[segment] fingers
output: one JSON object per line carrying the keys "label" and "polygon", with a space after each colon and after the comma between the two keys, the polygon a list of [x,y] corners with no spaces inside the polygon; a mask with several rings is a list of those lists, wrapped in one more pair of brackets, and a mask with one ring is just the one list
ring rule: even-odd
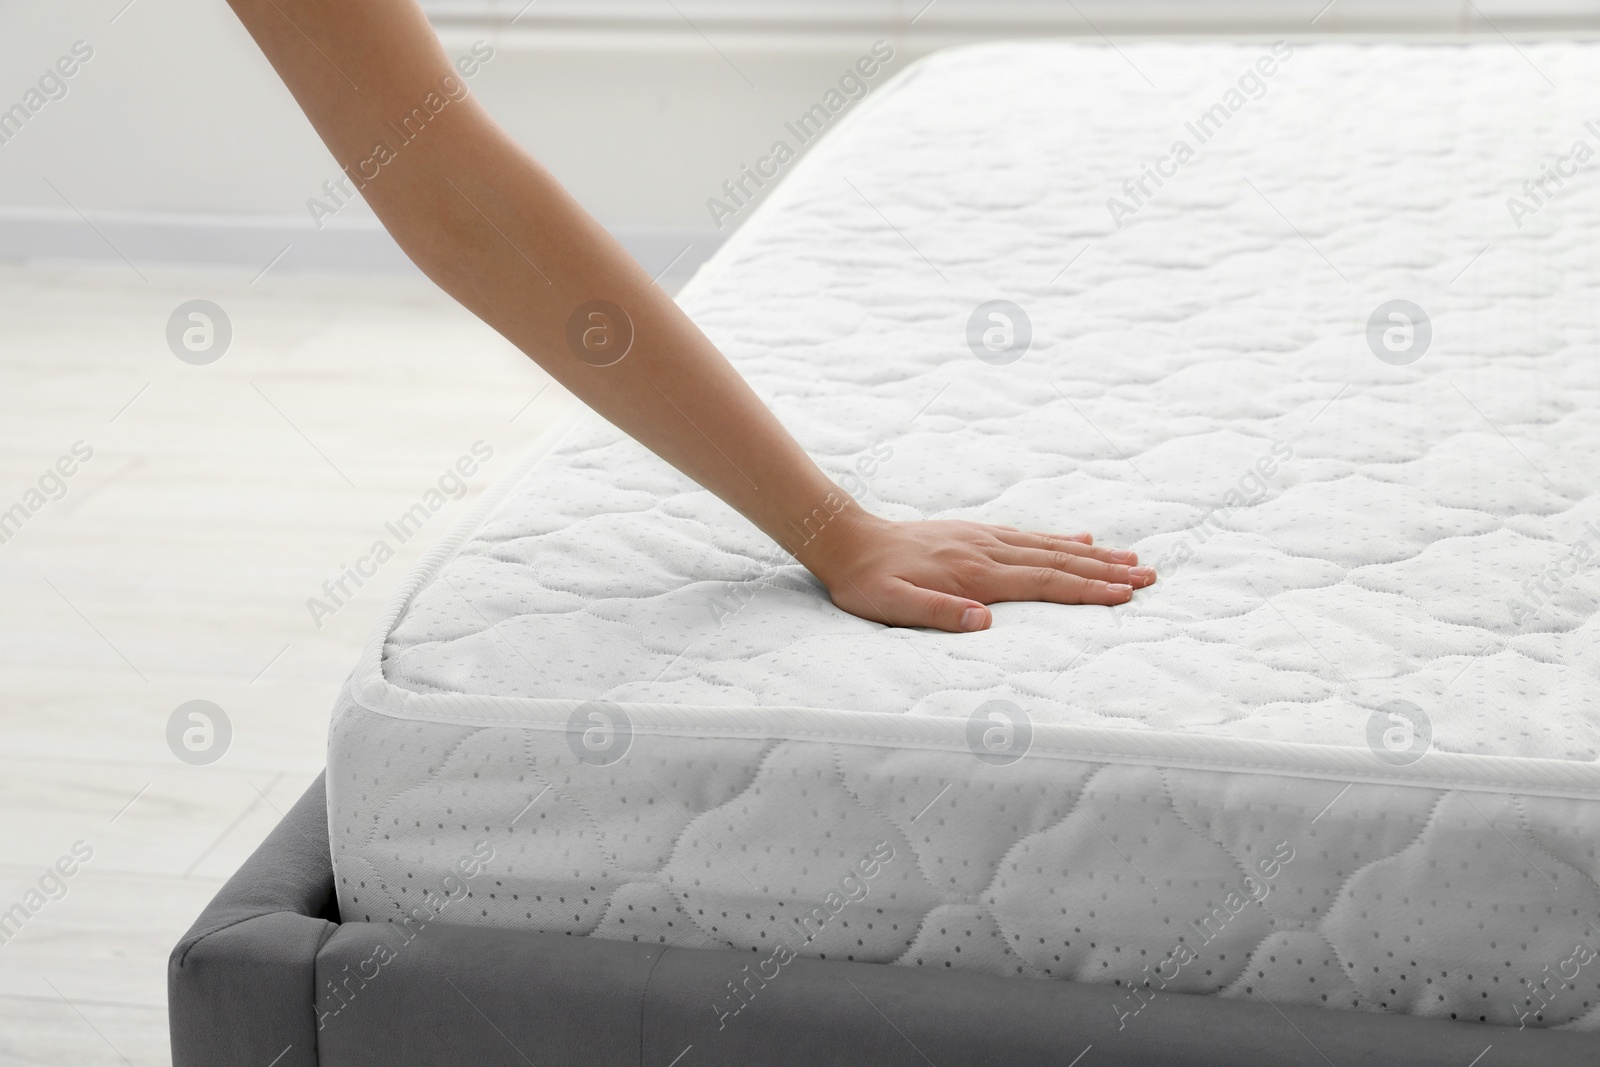
{"label": "fingers", "polygon": [[1133,594],[1133,585],[1125,583],[1108,582],[1046,567],[1009,566],[997,565],[985,576],[981,588],[972,591],[986,601],[1034,602],[1039,601],[1063,604],[1118,605],[1128,602]]}
{"label": "fingers", "polygon": [[982,603],[968,598],[925,589],[899,578],[890,578],[868,592],[851,581],[850,590],[863,601],[859,604],[844,602],[839,605],[852,613],[894,626],[934,628],[951,632],[968,632],[987,629],[992,621],[991,613]]}
{"label": "fingers", "polygon": [[992,527],[991,531],[997,540],[1015,547],[1074,553],[1105,562],[1126,565],[1138,564],[1137,553],[1126,550],[1116,550],[1092,546],[1092,537],[1087,534],[1076,535],[1071,537],[1016,530],[1008,527]]}
{"label": "fingers", "polygon": [[1083,532],[1067,535],[1050,535],[1036,534],[1020,530],[1015,526],[999,525],[990,527],[996,530],[1002,530],[1035,538],[1043,538],[1077,542],[1087,545],[1091,545],[1095,542],[1093,536],[1087,532]]}
{"label": "fingers", "polygon": [[852,583],[849,595],[836,599],[840,606],[855,614],[894,626],[927,627],[952,632],[968,632],[990,628],[993,616],[983,604],[998,602],[1048,602],[1061,604],[1114,606],[1128,602],[1134,593],[1131,584],[1102,581],[1045,567],[995,565],[989,570],[979,584],[968,589],[972,598],[926,589],[900,578],[890,578],[880,584],[875,583],[870,594]]}
{"label": "fingers", "polygon": [[1138,565],[1136,553],[1094,547],[1088,533],[1072,537],[972,523],[923,523],[898,551],[852,576],[841,573],[827,583],[836,605],[858,616],[893,626],[932,628],[954,633],[987,630],[994,620],[986,605],[999,602],[1035,602],[1112,606],[1128,603],[1134,591],[1157,581],[1154,568]]}
{"label": "fingers", "polygon": [[991,558],[997,563],[1010,566],[1033,568],[1047,568],[1113,584],[1127,584],[1140,589],[1154,583],[1157,577],[1153,568],[1105,562],[1097,558],[1064,550],[1049,550],[1037,548],[1020,548],[1004,545],[990,551]]}

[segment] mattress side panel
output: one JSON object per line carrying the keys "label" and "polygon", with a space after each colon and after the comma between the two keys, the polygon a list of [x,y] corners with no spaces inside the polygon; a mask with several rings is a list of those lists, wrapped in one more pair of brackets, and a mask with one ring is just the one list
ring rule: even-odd
{"label": "mattress side panel", "polygon": [[1428,789],[1057,760],[988,761],[964,754],[797,741],[622,736],[600,721],[570,732],[405,723],[354,706],[340,716],[333,745],[341,779],[330,778],[330,817],[341,912],[364,921],[446,922],[759,953],[778,967],[789,954],[1124,985],[1131,1017],[1159,990],[1526,1025],[1600,1028],[1592,1012],[1600,970],[1581,946],[1600,944],[1587,919],[1600,911],[1592,838],[1600,829],[1600,803]]}

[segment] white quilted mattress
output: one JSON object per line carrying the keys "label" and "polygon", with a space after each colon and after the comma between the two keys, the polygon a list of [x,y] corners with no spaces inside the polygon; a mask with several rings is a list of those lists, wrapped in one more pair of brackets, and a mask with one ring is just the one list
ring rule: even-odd
{"label": "white quilted mattress", "polygon": [[[1086,529],[1158,566],[1161,580],[1120,609],[1003,603],[978,635],[890,629],[836,611],[817,582],[718,501],[600,420],[579,421],[548,455],[529,457],[407,581],[342,694],[331,727],[328,786],[340,905],[346,917],[463,923],[759,952],[763,976],[795,954],[1124,985],[1124,1026],[1161,990],[1528,1025],[1600,1029],[1600,642],[1600,347],[1600,194],[1574,143],[1595,145],[1600,53],[1586,46],[1085,45],[1044,43],[967,48],[925,60],[855,106],[697,277],[681,302],[840,483],[887,517],[959,517],[1062,532]],[[975,307],[1011,300],[1032,326],[1011,334],[967,339]],[[1536,203],[1524,187],[1547,165],[1569,175]],[[1373,311],[1397,299],[1422,309],[1406,324]],[[1133,197],[1144,164],[1168,176]]]}

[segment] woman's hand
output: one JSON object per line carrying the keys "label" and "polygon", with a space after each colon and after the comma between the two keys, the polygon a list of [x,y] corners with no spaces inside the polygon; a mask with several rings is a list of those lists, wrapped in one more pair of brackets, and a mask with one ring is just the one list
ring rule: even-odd
{"label": "woman's hand", "polygon": [[1153,568],[1139,565],[1135,552],[1096,547],[1090,534],[1052,535],[962,521],[893,522],[853,508],[837,516],[798,557],[827,587],[835,604],[854,615],[895,626],[928,627],[955,632],[984,630],[992,624],[987,604],[1011,601],[1043,601],[1065,604],[1117,605],[1129,601],[1134,590],[1157,580]]}
{"label": "woman's hand", "polygon": [[[593,409],[743,514],[820,577],[840,608],[891,625],[970,631],[990,626],[989,602],[1033,600],[1106,605],[1122,603],[1155,576],[1129,553],[1096,548],[1086,534],[1063,538],[965,522],[889,522],[866,513],[817,466],[717,348],[615,240],[488,116],[466,89],[416,0],[229,0],[362,197],[421,269]],[[600,305],[635,338],[622,356],[597,361],[575,343],[572,325]],[[403,136],[395,116],[417,116],[427,135]]]}

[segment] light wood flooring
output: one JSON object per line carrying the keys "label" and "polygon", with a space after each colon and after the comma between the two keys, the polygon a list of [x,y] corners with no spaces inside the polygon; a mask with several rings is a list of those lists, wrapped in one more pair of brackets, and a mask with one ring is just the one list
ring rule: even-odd
{"label": "light wood flooring", "polygon": [[[80,440],[94,453],[0,548],[0,910],[24,901],[46,871],[81,841],[94,854],[0,951],[0,1064],[157,1067],[169,1062],[164,971],[169,947],[323,767],[327,713],[374,620],[417,556],[441,536],[518,452],[575,402],[524,356],[418,277],[317,277],[278,273],[112,266],[0,265],[0,512],[18,502]],[[490,442],[496,455],[471,482],[469,498],[450,502],[320,629],[305,606],[478,440]],[[166,322],[177,305],[197,297],[217,302],[233,325],[230,350],[210,366],[187,365],[168,350]],[[207,766],[188,765],[168,749],[167,722],[180,703],[208,699],[224,709],[234,734],[223,758]]]}

